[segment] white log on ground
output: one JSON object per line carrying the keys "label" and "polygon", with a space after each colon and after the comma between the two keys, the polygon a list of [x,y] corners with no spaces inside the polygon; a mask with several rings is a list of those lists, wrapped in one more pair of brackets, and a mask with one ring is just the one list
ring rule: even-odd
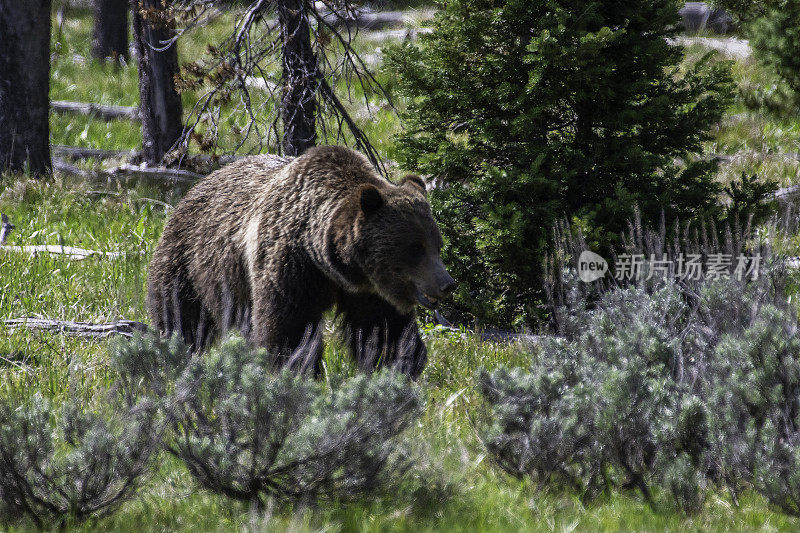
{"label": "white log on ground", "polygon": [[88,179],[92,178],[96,179],[119,180],[135,179],[139,178],[156,181],[193,184],[204,176],[201,174],[187,170],[158,167],[153,167],[125,164],[105,170],[101,169],[84,169],[68,163],[62,159],[55,158],[52,163],[55,171],[70,175]]}
{"label": "white log on ground", "polygon": [[140,120],[139,111],[137,107],[123,106],[113,106],[91,103],[63,101],[53,100],[50,104],[51,108],[54,112],[84,115],[94,115],[104,120],[108,121],[118,119],[124,119],[137,121]]}
{"label": "white log on ground", "polygon": [[406,28],[390,30],[376,31],[365,31],[359,34],[359,38],[364,41],[374,42],[387,41],[393,41],[416,40],[419,34],[423,34],[433,32],[432,28],[424,28]]}
{"label": "white log on ground", "polygon": [[323,15],[325,21],[335,27],[345,27],[377,30],[389,27],[400,27],[406,25],[408,19],[404,11],[384,11],[382,12],[365,12],[357,13],[353,16],[340,16],[337,14],[329,12]]}
{"label": "white log on ground", "polygon": [[333,13],[323,7],[320,11],[325,22],[335,27],[341,27],[358,28],[368,30],[376,30],[393,27],[400,27],[417,25],[433,18],[436,13],[436,9],[429,9],[396,11],[375,11],[367,9],[360,9],[346,15],[342,13]]}
{"label": "white log on ground", "polygon": [[724,56],[734,59],[746,59],[751,55],[752,51],[748,40],[738,39],[730,37],[724,38],[694,37],[686,36],[677,36],[666,40],[671,45],[677,45],[688,46],[696,44],[721,52]]}
{"label": "white log on ground", "polygon": [[143,178],[186,183],[194,183],[204,176],[198,173],[186,170],[161,167],[150,167],[142,165],[137,165],[125,164],[110,169],[104,173],[111,178]]}
{"label": "white log on ground", "polygon": [[52,166],[54,171],[59,173],[82,177],[83,178],[88,178],[97,175],[98,173],[78,167],[69,163],[62,159],[54,157],[52,160]]}
{"label": "white log on ground", "polygon": [[800,196],[800,185],[791,186],[778,189],[774,194],[774,198],[780,202],[785,203],[794,203]]}
{"label": "white log on ground", "polygon": [[128,255],[128,252],[112,251],[102,251],[86,249],[77,247],[56,245],[30,245],[18,246],[0,245],[0,252],[17,253],[27,254],[33,256],[46,253],[47,254],[62,255],[71,260],[83,260],[92,257],[103,257],[111,259],[116,259]]}
{"label": "white log on ground", "polygon": [[[147,324],[138,321],[124,320],[108,323],[98,323],[63,321],[37,317],[27,317],[23,318],[7,319],[1,322],[5,327],[13,330],[19,328],[56,332],[84,337],[103,338],[113,335],[121,335],[130,337],[136,332],[146,332],[148,328]],[[485,342],[511,343],[521,343],[525,345],[536,345],[541,343],[545,337],[540,335],[536,335],[495,331],[476,334]],[[466,334],[467,332],[451,327],[444,327],[444,329]]]}
{"label": "white log on ground", "polygon": [[113,159],[124,158],[128,159],[136,157],[139,153],[135,150],[109,150],[94,148],[88,148],[64,145],[51,145],[51,151],[54,156],[74,161],[88,159]]}
{"label": "white log on ground", "polygon": [[715,160],[721,163],[726,163],[740,162],[750,160],[793,162],[800,161],[800,153],[788,152],[769,152],[747,151],[741,151],[734,154],[710,154],[710,159]]}
{"label": "white log on ground", "polygon": [[[221,167],[247,156],[231,155],[225,155],[214,157],[208,155],[200,154],[189,156],[182,160],[181,166],[186,166],[198,171],[177,168],[159,167],[152,167],[144,165],[124,164],[106,169],[86,169],[71,164],[60,158],[53,158],[53,169],[59,172],[87,179],[91,178],[113,180],[142,179],[176,183],[193,184],[209,173]],[[275,166],[281,166],[289,162],[292,158],[263,153],[260,157],[267,157],[273,160]]]}
{"label": "white log on ground", "polygon": [[3,326],[12,330],[19,329],[25,329],[47,331],[84,337],[99,338],[104,338],[114,335],[119,335],[130,337],[136,332],[145,332],[149,326],[141,322],[128,320],[120,320],[115,322],[98,324],[83,322],[61,321],[35,317],[24,317],[26,318],[7,319],[2,321]]}

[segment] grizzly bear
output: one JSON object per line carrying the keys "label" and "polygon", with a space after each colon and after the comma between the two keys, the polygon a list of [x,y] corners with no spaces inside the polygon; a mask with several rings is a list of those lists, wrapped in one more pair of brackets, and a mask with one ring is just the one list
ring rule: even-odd
{"label": "grizzly bear", "polygon": [[379,176],[364,155],[341,146],[320,146],[291,161],[267,156],[254,156],[237,161],[209,175],[192,188],[173,211],[153,256],[148,277],[148,308],[154,326],[165,336],[177,332],[197,350],[203,349],[228,328],[236,328],[253,343],[268,349],[278,364],[294,364],[301,350],[303,367],[319,370],[322,348],[320,339],[324,313],[335,306],[342,321],[344,336],[360,368],[371,369],[383,363],[415,377],[423,370],[427,352],[416,325],[415,305],[432,308],[456,286],[440,259],[442,239],[427,200],[424,181],[410,174],[398,186]]}

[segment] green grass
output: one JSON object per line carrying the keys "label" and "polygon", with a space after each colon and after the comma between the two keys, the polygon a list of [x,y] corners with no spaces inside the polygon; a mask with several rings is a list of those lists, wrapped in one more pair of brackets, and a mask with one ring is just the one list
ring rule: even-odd
{"label": "green grass", "polygon": [[[416,445],[419,459],[396,491],[353,503],[327,502],[311,508],[276,504],[255,515],[243,505],[198,489],[182,466],[166,456],[137,499],[124,505],[117,514],[72,527],[79,530],[173,530],[362,531],[691,531],[798,530],[799,520],[771,510],[761,496],[746,493],[735,507],[726,493],[713,493],[698,516],[683,516],[665,503],[651,507],[634,491],[614,492],[587,504],[568,491],[540,490],[498,472],[483,451],[473,424],[483,411],[474,380],[477,369],[525,365],[530,356],[521,347],[480,342],[470,337],[429,333],[430,360],[420,382],[427,403],[425,414],[410,435]],[[63,320],[102,322],[122,319],[146,320],[144,301],[147,263],[165,223],[170,206],[178,201],[182,192],[138,184],[88,183],[57,176],[43,181],[8,175],[0,177],[0,208],[17,226],[7,245],[61,244],[127,254],[114,260],[91,257],[79,262],[45,254],[34,257],[0,252],[0,319],[34,315]],[[103,391],[115,379],[108,363],[107,342],[32,331],[12,331],[0,328],[0,395],[24,398],[37,392],[59,403],[70,397],[84,398],[88,404],[101,402]],[[136,65],[111,66],[89,61],[91,17],[87,11],[69,11],[59,42],[53,48],[51,98],[119,105],[138,105]],[[721,153],[797,151],[798,119],[766,116],[737,104],[718,128],[708,150]],[[51,115],[51,136],[54,143],[105,148],[137,148],[140,142],[139,126],[123,121],[103,122],[92,118]],[[782,184],[800,183],[797,165],[750,154],[721,171],[721,180],[742,170],[780,179]],[[384,156],[394,157],[393,133],[401,127],[399,119],[384,108],[374,119],[359,117],[359,122]],[[182,60],[195,58],[209,39],[220,38],[230,20],[230,14],[180,43]],[[354,372],[343,347],[332,341],[325,354],[329,373]],[[754,63],[737,64],[737,82],[768,86],[774,80]],[[366,53],[375,52],[375,43],[360,43],[357,49]],[[29,530],[31,523],[14,522],[14,530]],[[391,74],[381,72],[379,80],[391,85]]]}
{"label": "green grass", "polygon": [[[713,139],[705,145],[706,152],[711,153],[737,156],[731,162],[721,165],[718,179],[723,183],[728,183],[745,173],[776,181],[783,187],[800,183],[800,162],[792,155],[800,152],[800,115],[790,110],[779,113],[766,110],[750,97],[744,98],[755,93],[772,94],[780,83],[777,74],[759,63],[751,57],[733,62],[733,75],[737,88],[736,100],[727,112],[726,117],[711,131]],[[696,58],[707,51],[703,46],[695,44],[686,48],[688,58]],[[725,59],[718,55],[719,60]]]}
{"label": "green grass", "polygon": [[[553,531],[705,530],[720,531],[760,529],[795,530],[800,524],[795,519],[770,510],[759,496],[747,494],[736,508],[724,493],[714,495],[698,516],[686,517],[667,506],[652,508],[634,491],[610,494],[585,504],[572,493],[541,491],[496,471],[482,449],[472,422],[483,412],[473,379],[477,368],[525,365],[529,355],[520,347],[478,342],[473,338],[432,333],[429,343],[430,361],[420,382],[428,405],[424,415],[410,436],[417,445],[420,460],[395,492],[350,504],[323,503],[313,508],[277,505],[255,516],[245,506],[197,489],[184,467],[165,457],[158,472],[147,482],[138,499],[124,505],[117,514],[75,527],[84,530],[227,530],[231,529],[367,531]],[[131,256],[115,260],[91,258],[71,262],[55,256],[24,257],[11,254],[0,255],[0,278],[3,284],[0,299],[0,319],[34,314],[69,320],[104,321],[120,318],[145,319],[143,296],[147,261],[165,221],[165,209],[151,200],[175,201],[169,192],[139,188],[98,193],[96,186],[60,179],[43,182],[7,175],[0,183],[0,210],[10,215],[18,227],[8,244],[58,243],[130,252]],[[0,395],[25,398],[37,391],[59,403],[69,397],[84,398],[87,404],[98,403],[115,376],[109,368],[106,342],[81,340],[61,335],[22,331],[13,334],[0,330]],[[325,356],[331,372],[352,372],[343,350],[333,342]],[[31,524],[14,523],[15,529],[24,530]]]}

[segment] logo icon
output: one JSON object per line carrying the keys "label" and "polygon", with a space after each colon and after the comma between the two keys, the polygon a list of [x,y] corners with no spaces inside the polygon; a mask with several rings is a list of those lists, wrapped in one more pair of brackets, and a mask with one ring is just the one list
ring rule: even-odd
{"label": "logo icon", "polygon": [[597,254],[589,250],[585,250],[580,254],[578,261],[578,272],[580,280],[587,283],[595,281],[603,277],[608,270],[608,264],[604,258]]}

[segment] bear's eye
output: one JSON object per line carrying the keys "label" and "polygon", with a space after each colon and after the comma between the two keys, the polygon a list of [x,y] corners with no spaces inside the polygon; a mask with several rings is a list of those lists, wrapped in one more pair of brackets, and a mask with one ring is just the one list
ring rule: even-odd
{"label": "bear's eye", "polygon": [[418,242],[410,246],[408,250],[408,254],[410,258],[415,259],[419,259],[425,254],[425,250],[422,244]]}

